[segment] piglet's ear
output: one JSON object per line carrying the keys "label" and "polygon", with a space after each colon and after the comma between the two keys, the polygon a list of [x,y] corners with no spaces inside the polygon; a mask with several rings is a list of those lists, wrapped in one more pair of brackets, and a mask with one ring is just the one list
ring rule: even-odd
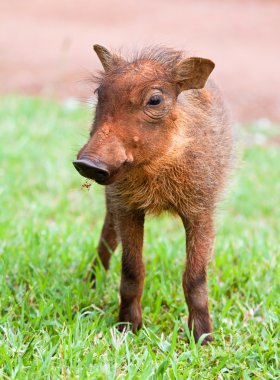
{"label": "piglet's ear", "polygon": [[104,47],[100,45],[96,44],[92,46],[97,55],[105,71],[109,71],[113,66],[121,63],[122,60],[123,62],[122,58],[111,53]]}
{"label": "piglet's ear", "polygon": [[210,74],[216,65],[211,61],[212,60],[196,57],[191,57],[184,60],[177,65],[174,70],[175,80],[179,88],[180,92],[185,90],[194,89],[199,89],[203,88]]}

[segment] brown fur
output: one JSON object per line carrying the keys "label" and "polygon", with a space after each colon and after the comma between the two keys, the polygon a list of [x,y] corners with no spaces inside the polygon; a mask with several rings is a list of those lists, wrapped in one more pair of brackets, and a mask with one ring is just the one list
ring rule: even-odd
{"label": "brown fur", "polygon": [[[211,321],[209,316],[206,277],[208,263],[213,249],[214,235],[213,217],[215,206],[221,195],[232,162],[232,134],[227,115],[219,91],[211,81],[204,86],[214,66],[211,61],[199,58],[185,58],[182,52],[169,49],[147,49],[131,61],[127,61],[119,55],[113,54],[99,45],[94,45],[105,71],[98,79],[98,100],[95,117],[88,142],[79,152],[78,157],[105,163],[110,173],[110,177],[106,183],[107,212],[98,249],[101,261],[107,270],[111,253],[117,247],[117,236],[119,236],[123,246],[120,315],[119,322],[131,322],[133,331],[141,327],[142,321],[140,304],[145,271],[142,256],[144,217],[146,213],[159,214],[164,211],[169,211],[180,216],[185,227],[187,240],[187,265],[183,277],[183,287],[189,310],[189,327],[194,329],[194,334],[196,341],[204,333],[211,333]],[[159,96],[161,101],[160,105],[150,105],[151,96]],[[90,271],[90,279],[94,278],[94,271]],[[204,339],[204,343],[211,340],[209,336]]]}

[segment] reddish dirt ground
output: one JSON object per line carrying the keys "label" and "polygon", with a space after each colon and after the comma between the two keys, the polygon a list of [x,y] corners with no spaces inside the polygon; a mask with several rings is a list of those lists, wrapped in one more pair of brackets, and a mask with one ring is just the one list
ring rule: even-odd
{"label": "reddish dirt ground", "polygon": [[91,91],[83,79],[92,71],[101,66],[91,50],[93,42],[117,49],[122,48],[127,52],[148,45],[160,43],[190,51],[192,54],[210,58],[216,62],[214,77],[222,89],[236,120],[245,121],[261,118],[268,118],[276,122],[280,122],[280,77],[279,73],[280,51],[280,2],[269,0],[264,1],[232,0],[223,1],[219,0],[143,0],[136,2],[126,0],[121,2],[105,0],[30,0],[26,1],[10,0],[6,2],[1,1],[0,12],[0,93],[16,92],[63,98],[74,97],[85,99],[91,95]]}

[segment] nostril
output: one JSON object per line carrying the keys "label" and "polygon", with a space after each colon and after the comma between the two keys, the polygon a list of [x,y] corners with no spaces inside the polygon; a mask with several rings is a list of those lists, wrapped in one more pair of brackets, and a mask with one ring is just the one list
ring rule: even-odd
{"label": "nostril", "polygon": [[95,171],[96,175],[100,177],[100,178],[104,178],[105,179],[109,177],[109,172],[105,170],[99,169],[95,169]]}

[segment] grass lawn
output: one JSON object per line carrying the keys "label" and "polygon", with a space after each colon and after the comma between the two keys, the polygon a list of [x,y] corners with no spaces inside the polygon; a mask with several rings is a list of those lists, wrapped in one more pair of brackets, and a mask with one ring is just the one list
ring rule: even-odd
{"label": "grass lawn", "polygon": [[280,128],[260,124],[249,125],[239,131],[243,141],[249,142],[244,149],[234,182],[217,213],[217,235],[215,255],[209,271],[209,294],[215,341],[205,348],[195,344],[186,327],[187,308],[184,301],[181,279],[184,265],[184,232],[180,221],[167,215],[156,219],[148,219],[146,224],[144,255],[147,272],[142,303],[143,307],[144,328],[136,335],[118,333],[115,328],[118,312],[118,291],[120,279],[120,249],[112,258],[110,272],[106,275],[101,269],[97,274],[97,288],[93,291],[82,280],[88,266],[95,254],[104,214],[103,187],[94,184],[89,191],[80,187],[84,182],[71,164],[77,150],[86,138],[92,112],[85,107],[58,104],[38,99],[28,99],[13,96],[1,98],[0,109],[0,346],[0,379],[257,379],[275,379],[280,377],[279,327],[280,301],[279,269],[280,243],[280,148],[269,143]]}

